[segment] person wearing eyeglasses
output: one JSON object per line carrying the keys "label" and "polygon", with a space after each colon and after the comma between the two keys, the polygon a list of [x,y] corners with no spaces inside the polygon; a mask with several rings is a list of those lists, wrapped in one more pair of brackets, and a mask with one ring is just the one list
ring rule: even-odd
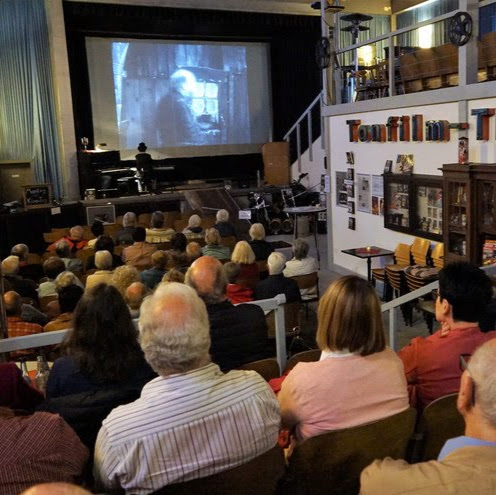
{"label": "person wearing eyeglasses", "polygon": [[465,435],[448,440],[442,449],[437,460],[409,465],[406,461],[388,458],[375,461],[362,472],[360,495],[396,495],[408,493],[408,495],[435,495],[447,493],[487,495],[495,493],[496,481],[496,400],[496,381],[494,377],[494,366],[496,362],[496,340],[490,340],[477,349],[472,356],[468,364],[468,369],[462,373],[457,403],[457,407],[465,422]]}
{"label": "person wearing eyeglasses", "polygon": [[411,405],[421,409],[434,400],[445,395],[458,392],[461,373],[458,360],[460,355],[472,355],[476,348],[485,342],[496,337],[496,332],[492,331],[485,333],[481,332],[478,322],[485,312],[492,295],[492,283],[485,273],[474,265],[466,262],[458,262],[447,265],[439,272],[439,290],[436,296],[435,307],[436,320],[442,325],[440,329],[428,338],[416,337],[404,348],[398,354],[404,365],[409,391]]}

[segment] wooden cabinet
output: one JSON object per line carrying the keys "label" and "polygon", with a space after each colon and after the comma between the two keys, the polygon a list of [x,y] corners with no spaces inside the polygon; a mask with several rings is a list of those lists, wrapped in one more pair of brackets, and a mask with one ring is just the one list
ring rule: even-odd
{"label": "wooden cabinet", "polygon": [[478,265],[482,265],[482,254],[484,243],[489,240],[496,240],[496,164],[476,164],[472,163],[467,165],[453,164],[447,164],[442,167],[444,186],[444,197],[443,201],[445,258],[445,262],[460,261],[471,261]]}

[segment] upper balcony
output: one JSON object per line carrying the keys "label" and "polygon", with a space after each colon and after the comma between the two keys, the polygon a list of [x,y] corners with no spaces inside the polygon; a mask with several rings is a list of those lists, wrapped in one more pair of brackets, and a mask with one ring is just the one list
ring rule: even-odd
{"label": "upper balcony", "polygon": [[334,115],[465,100],[469,99],[496,96],[496,4],[496,0],[486,0],[479,2],[472,0],[429,0],[421,4],[393,15],[376,15],[365,21],[352,22],[344,19],[350,12],[332,14],[325,10],[326,2],[322,7],[323,31],[329,37],[333,51],[328,68],[324,70],[324,90],[322,116]]}

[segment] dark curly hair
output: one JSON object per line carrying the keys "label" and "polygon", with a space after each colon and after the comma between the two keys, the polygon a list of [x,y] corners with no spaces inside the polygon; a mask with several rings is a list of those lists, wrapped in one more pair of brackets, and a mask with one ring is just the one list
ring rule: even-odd
{"label": "dark curly hair", "polygon": [[102,383],[123,381],[129,377],[139,363],[144,358],[138,342],[138,333],[133,323],[127,306],[122,296],[115,287],[105,284],[99,284],[84,294],[76,308],[73,318],[74,327],[72,331],[68,333],[63,345],[65,353],[73,357],[77,362],[82,372],[93,380]]}

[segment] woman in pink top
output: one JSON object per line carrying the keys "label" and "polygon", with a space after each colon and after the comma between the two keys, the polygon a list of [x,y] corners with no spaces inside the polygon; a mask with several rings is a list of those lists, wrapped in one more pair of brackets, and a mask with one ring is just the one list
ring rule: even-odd
{"label": "woman in pink top", "polygon": [[360,425],[394,415],[409,407],[407,388],[402,362],[392,350],[386,347],[379,301],[373,288],[364,280],[355,276],[346,276],[334,282],[319,301],[317,342],[322,352],[320,362],[299,363],[288,375],[279,394],[283,427],[294,431],[298,441],[330,431]]}

